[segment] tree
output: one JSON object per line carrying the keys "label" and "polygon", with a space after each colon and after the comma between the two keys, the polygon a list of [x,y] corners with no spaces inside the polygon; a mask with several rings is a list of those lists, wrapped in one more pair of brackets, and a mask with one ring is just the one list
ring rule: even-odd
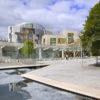
{"label": "tree", "polygon": [[33,55],[34,49],[34,45],[32,41],[30,40],[25,40],[23,48],[21,49],[21,53],[26,57],[31,57],[32,53]]}
{"label": "tree", "polygon": [[90,16],[88,16],[84,26],[84,29],[81,36],[82,45],[83,49],[90,53],[92,53],[92,55],[97,57],[100,56],[100,2],[99,2],[90,10],[89,15]]}

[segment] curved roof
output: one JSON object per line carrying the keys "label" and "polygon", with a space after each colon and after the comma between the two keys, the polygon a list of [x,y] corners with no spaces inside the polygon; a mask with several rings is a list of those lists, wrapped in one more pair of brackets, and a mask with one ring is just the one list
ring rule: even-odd
{"label": "curved roof", "polygon": [[38,29],[42,29],[41,30],[45,29],[43,26],[37,23],[28,22],[24,22],[15,26],[26,27]]}

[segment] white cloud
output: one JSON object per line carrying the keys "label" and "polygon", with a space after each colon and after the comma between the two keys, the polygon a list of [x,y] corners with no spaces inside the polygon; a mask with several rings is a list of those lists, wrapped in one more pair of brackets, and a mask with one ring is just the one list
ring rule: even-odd
{"label": "white cloud", "polygon": [[[49,29],[57,30],[59,31],[64,29],[81,30],[82,28],[82,26],[85,20],[88,15],[90,8],[94,6],[99,0],[6,0],[6,3],[5,0],[0,0],[0,36],[3,36],[7,34],[7,27],[9,25],[14,25],[21,22],[26,21],[31,21],[37,23],[39,23],[43,25]],[[5,32],[6,34],[4,34]]]}
{"label": "white cloud", "polygon": [[65,0],[67,1],[60,1],[50,7],[53,12],[58,13],[69,13],[71,4],[73,2],[69,1]]}

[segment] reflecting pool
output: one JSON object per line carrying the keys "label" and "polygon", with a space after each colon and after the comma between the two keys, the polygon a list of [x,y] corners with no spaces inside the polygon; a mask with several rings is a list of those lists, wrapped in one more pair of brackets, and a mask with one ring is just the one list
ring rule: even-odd
{"label": "reflecting pool", "polygon": [[50,87],[46,86],[43,85],[32,81],[24,78],[20,77],[20,73],[21,74],[31,71],[33,69],[29,69],[25,68],[27,69],[10,70],[8,70],[0,71],[0,100],[92,100],[94,99],[90,99],[85,97],[80,96],[70,93],[61,91]]}

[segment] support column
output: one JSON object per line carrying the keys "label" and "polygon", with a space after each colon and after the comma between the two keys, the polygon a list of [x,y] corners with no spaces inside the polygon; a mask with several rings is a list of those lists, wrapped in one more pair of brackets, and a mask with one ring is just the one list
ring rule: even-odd
{"label": "support column", "polygon": [[62,59],[64,59],[64,50],[62,50]]}
{"label": "support column", "polygon": [[80,46],[81,48],[81,55],[80,56],[82,60],[83,57],[83,52],[82,43],[82,41]]}
{"label": "support column", "polygon": [[52,54],[52,59],[54,59],[55,51],[53,51]]}
{"label": "support column", "polygon": [[81,55],[80,56],[82,60],[83,57],[83,52],[81,47]]}
{"label": "support column", "polygon": [[20,58],[19,52],[20,48],[18,46],[17,51],[17,62],[19,62],[19,56]]}
{"label": "support column", "polygon": [[40,46],[39,51],[39,60],[43,59],[42,58],[42,50]]}
{"label": "support column", "polygon": [[76,55],[75,50],[73,53],[73,56],[75,59]]}
{"label": "support column", "polygon": [[0,57],[2,57],[2,49],[3,47],[1,45],[0,50]]}

